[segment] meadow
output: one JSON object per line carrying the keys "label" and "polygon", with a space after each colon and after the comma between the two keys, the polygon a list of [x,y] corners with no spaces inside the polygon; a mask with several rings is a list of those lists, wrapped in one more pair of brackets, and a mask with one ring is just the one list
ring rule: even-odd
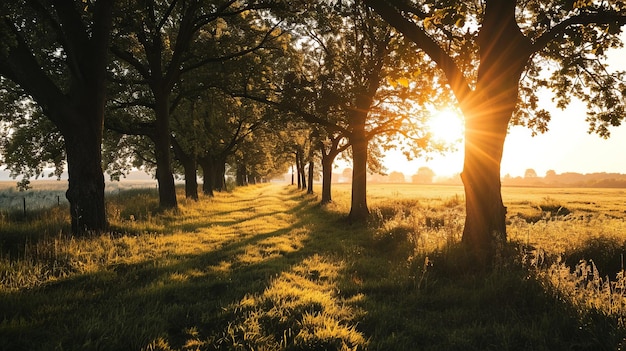
{"label": "meadow", "polygon": [[471,268],[459,243],[465,218],[462,186],[371,185],[368,192],[371,220],[362,226],[346,222],[350,198],[348,185],[334,185],[334,203],[320,207],[318,195],[308,195],[287,184],[268,184],[243,187],[195,202],[182,199],[177,211],[159,211],[155,189],[129,189],[110,192],[107,201],[111,232],[78,238],[69,235],[67,205],[55,205],[21,213],[0,208],[0,350],[612,350],[621,349],[626,335],[626,281],[623,268],[623,254],[626,250],[626,206],[623,189],[595,189],[503,188],[510,242],[496,269],[486,273]]}

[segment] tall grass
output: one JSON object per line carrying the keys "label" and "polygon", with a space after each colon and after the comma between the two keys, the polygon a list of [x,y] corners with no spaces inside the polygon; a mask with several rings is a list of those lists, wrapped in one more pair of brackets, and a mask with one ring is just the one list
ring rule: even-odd
{"label": "tall grass", "polygon": [[[459,242],[464,218],[464,200],[456,187],[417,187],[400,190],[373,187],[370,222],[360,225],[346,223],[350,194],[338,186],[333,204],[319,207],[317,197],[280,185],[248,186],[196,202],[182,199],[178,210],[159,212],[154,189],[122,191],[106,200],[112,232],[77,238],[68,234],[66,212],[56,207],[40,212],[26,222],[6,217],[0,235],[0,350],[97,350],[470,350],[571,349],[582,350],[617,349],[624,338],[624,267],[613,263],[624,250],[624,221],[612,211],[583,211],[556,195],[527,197],[509,202],[510,255],[496,271],[486,274],[470,269]],[[540,207],[546,202],[572,210],[568,215],[551,214],[552,207]],[[532,211],[540,211],[539,219],[526,215]]]}

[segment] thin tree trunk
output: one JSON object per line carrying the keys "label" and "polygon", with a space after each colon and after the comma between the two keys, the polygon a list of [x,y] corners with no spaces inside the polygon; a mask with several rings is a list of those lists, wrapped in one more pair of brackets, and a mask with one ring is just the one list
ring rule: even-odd
{"label": "thin tree trunk", "polygon": [[198,192],[197,171],[197,162],[192,158],[183,163],[185,175],[185,192],[186,198],[194,200],[199,200]]}
{"label": "thin tree trunk", "polygon": [[170,149],[171,143],[170,139],[169,116],[169,103],[168,94],[164,93],[161,94],[155,93],[156,106],[155,110],[156,118],[156,129],[153,142],[155,143],[155,154],[157,166],[157,172],[156,172],[159,189],[159,203],[160,207],[165,209],[177,207],[176,191],[175,186],[174,179],[171,167],[171,154]]}
{"label": "thin tree trunk", "polygon": [[308,175],[308,182],[307,193],[309,194],[313,194],[313,187],[314,167],[314,163],[312,160],[309,162]]}
{"label": "thin tree trunk", "polygon": [[236,174],[237,174],[236,178],[236,182],[237,186],[247,186],[248,184],[248,176],[246,166],[247,165],[243,162],[239,162],[237,165],[237,170]]}
{"label": "thin tree trunk", "polygon": [[203,178],[203,183],[202,188],[203,194],[210,197],[214,197],[213,189],[214,189],[215,172],[214,168],[215,168],[210,156],[199,158],[198,163],[202,170]]}
{"label": "thin tree trunk", "polygon": [[182,165],[184,169],[185,183],[185,194],[186,198],[194,200],[199,200],[198,193],[197,170],[197,161],[195,156],[187,154],[183,149],[176,139],[171,139],[173,149],[177,158]]}
{"label": "thin tree trunk", "polygon": [[298,152],[296,152],[295,157],[296,162],[297,178],[297,187],[298,189],[302,189],[301,174],[301,168],[300,164],[301,162],[300,157]]}
{"label": "thin tree trunk", "polygon": [[300,163],[300,168],[299,172],[301,179],[301,189],[303,190],[307,188],[306,174],[305,171],[305,162],[303,152],[300,152],[300,160],[299,165]]}
{"label": "thin tree trunk", "polygon": [[332,167],[335,157],[332,153],[326,154],[322,153],[322,191],[321,204],[327,204],[332,202],[331,186],[332,182]]}
{"label": "thin tree trunk", "polygon": [[226,170],[226,162],[225,158],[219,158],[214,161],[215,162],[214,181],[214,190],[221,192],[226,190],[226,180],[225,176]]}
{"label": "thin tree trunk", "polygon": [[353,155],[352,193],[351,204],[351,209],[349,215],[350,222],[362,222],[366,220],[369,215],[369,211],[367,203],[367,178],[366,174],[367,168],[367,156],[368,142],[365,135],[365,118],[367,113],[363,111],[353,111],[355,115],[352,134],[350,138]]}

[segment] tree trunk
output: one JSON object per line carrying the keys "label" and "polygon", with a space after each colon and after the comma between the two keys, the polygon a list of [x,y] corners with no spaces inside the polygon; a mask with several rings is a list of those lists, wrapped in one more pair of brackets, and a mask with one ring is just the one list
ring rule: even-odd
{"label": "tree trunk", "polygon": [[313,194],[313,187],[314,167],[314,162],[312,161],[309,162],[308,175],[308,182],[307,193],[309,194]]}
{"label": "tree trunk", "polygon": [[88,232],[97,232],[105,230],[107,225],[104,196],[105,185],[101,161],[101,151],[102,129],[101,119],[85,115],[80,126],[75,126],[72,132],[64,135],[67,158],[68,174],[68,180],[69,186],[66,192],[66,197],[70,204],[71,225],[73,234],[80,234]]}
{"label": "tree trunk", "polygon": [[504,143],[508,126],[517,102],[519,81],[531,54],[529,40],[523,36],[515,20],[515,1],[488,1],[486,11],[478,41],[481,60],[478,72],[476,88],[469,99],[462,102],[462,108],[466,118],[465,156],[462,177],[465,188],[466,202],[466,219],[462,241],[470,249],[480,267],[488,267],[493,264],[499,249],[507,240],[505,219],[506,213],[501,194],[500,169]]}
{"label": "tree trunk", "polygon": [[[107,229],[104,195],[104,178],[102,168],[101,146],[103,134],[104,108],[106,100],[106,78],[110,35],[114,5],[112,1],[96,1],[91,14],[92,23],[81,23],[82,12],[70,2],[59,2],[53,7],[65,15],[55,19],[64,34],[57,44],[64,46],[67,65],[73,68],[61,79],[62,85],[53,77],[48,76],[45,68],[49,63],[40,63],[33,54],[39,49],[30,46],[20,33],[29,30],[18,24],[14,27],[10,22],[10,16],[5,17],[3,31],[13,31],[15,42],[7,46],[0,58],[0,71],[4,77],[12,80],[34,99],[48,117],[62,133],[65,143],[68,172],[68,187],[66,197],[70,203],[70,209],[72,232],[77,235],[87,232],[98,232]],[[48,21],[41,21],[42,26]],[[85,32],[87,28],[90,35]]]}
{"label": "tree trunk", "polygon": [[366,174],[367,170],[367,156],[368,142],[365,133],[365,120],[367,115],[367,111],[357,110],[353,112],[353,128],[350,140],[353,153],[352,195],[351,202],[351,208],[348,219],[352,222],[364,222],[369,215],[369,210],[367,204],[367,178]]}
{"label": "tree trunk", "polygon": [[508,123],[508,119],[501,119],[498,126],[487,118],[476,118],[466,118],[466,140],[464,166],[462,174],[466,200],[466,217],[462,241],[471,251],[479,266],[484,267],[489,266],[500,245],[506,242],[506,228],[505,221],[506,209],[503,204],[501,194],[500,165]]}
{"label": "tree trunk", "polygon": [[197,167],[197,162],[196,157],[185,152],[185,151],[175,138],[171,139],[174,152],[177,158],[182,165],[184,169],[185,183],[185,194],[186,198],[191,199],[197,201],[198,199]]}
{"label": "tree trunk", "polygon": [[191,199],[197,201],[199,198],[198,193],[197,170],[197,164],[196,159],[190,158],[184,162],[183,161],[183,166],[185,174],[185,192],[186,198]]}
{"label": "tree trunk", "polygon": [[157,166],[157,172],[156,172],[159,189],[159,203],[160,207],[165,209],[177,207],[176,191],[175,186],[174,179],[171,167],[171,157],[170,146],[171,148],[169,121],[169,101],[168,94],[155,92],[155,101],[156,129],[153,142],[155,143],[155,154]]}
{"label": "tree trunk", "polygon": [[208,157],[203,157],[198,160],[198,164],[202,170],[203,178],[203,183],[202,188],[203,194],[210,197],[214,197],[213,190],[215,186],[215,168],[210,156],[206,156]]}
{"label": "tree trunk", "polygon": [[326,154],[322,153],[322,191],[321,204],[327,204],[332,202],[331,188],[332,180],[332,167],[335,157],[333,153]]}
{"label": "tree trunk", "polygon": [[298,189],[302,189],[301,174],[301,168],[300,164],[301,162],[299,154],[299,152],[296,152],[295,155],[296,166],[297,176],[297,187]]}
{"label": "tree trunk", "polygon": [[241,162],[237,163],[236,182],[237,186],[244,186],[248,185],[248,176],[246,167],[245,163]]}
{"label": "tree trunk", "polygon": [[226,190],[226,180],[225,176],[226,170],[226,162],[225,158],[219,158],[214,160],[215,164],[214,175],[214,190],[221,192]]}
{"label": "tree trunk", "polygon": [[300,159],[299,166],[300,164],[299,174],[301,179],[300,184],[301,182],[301,189],[303,190],[307,188],[306,174],[305,171],[305,162],[304,157],[302,152],[300,152]]}

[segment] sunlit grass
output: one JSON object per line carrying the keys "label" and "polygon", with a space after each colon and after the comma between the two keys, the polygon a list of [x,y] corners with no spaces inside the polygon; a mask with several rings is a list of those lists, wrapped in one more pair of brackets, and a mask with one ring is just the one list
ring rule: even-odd
{"label": "sunlit grass", "polygon": [[[229,350],[428,350],[613,349],[623,340],[624,279],[613,261],[624,251],[626,230],[618,192],[574,194],[575,190],[550,189],[545,191],[504,188],[503,195],[508,214],[511,250],[518,252],[491,274],[478,273],[467,267],[459,244],[464,220],[464,203],[462,187],[398,185],[369,186],[371,218],[367,224],[350,224],[344,219],[349,210],[349,187],[336,186],[331,205],[319,206],[317,197],[283,185],[261,185],[240,188],[195,202],[180,197],[179,210],[159,212],[155,189],[136,189],[106,198],[112,232],[79,238],[68,235],[66,208],[51,207],[25,221],[7,216],[0,232],[0,349]],[[563,216],[558,208],[566,208],[571,212]]]}

